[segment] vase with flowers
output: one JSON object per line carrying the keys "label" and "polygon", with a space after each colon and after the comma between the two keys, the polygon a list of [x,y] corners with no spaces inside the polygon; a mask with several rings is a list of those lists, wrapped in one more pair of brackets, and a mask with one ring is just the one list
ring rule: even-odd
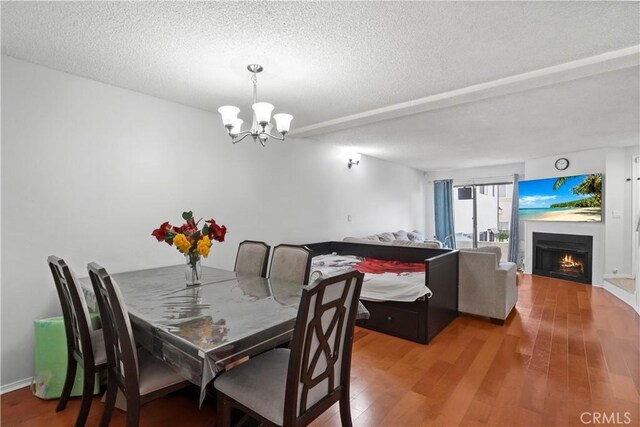
{"label": "vase with flowers", "polygon": [[227,230],[224,225],[218,225],[214,219],[205,220],[201,230],[199,226],[202,219],[195,221],[192,211],[188,211],[181,214],[186,223],[178,227],[172,226],[169,222],[165,222],[151,233],[160,242],[165,242],[171,246],[175,246],[177,250],[185,256],[186,262],[185,278],[187,286],[193,286],[201,284],[202,278],[201,257],[208,257],[213,241],[224,242],[225,237]]}

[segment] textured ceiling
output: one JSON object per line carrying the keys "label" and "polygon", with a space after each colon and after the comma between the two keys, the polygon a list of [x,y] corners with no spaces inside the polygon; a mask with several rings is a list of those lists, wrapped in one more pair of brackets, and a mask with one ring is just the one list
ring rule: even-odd
{"label": "textured ceiling", "polygon": [[368,126],[365,133],[359,127],[323,135],[317,139],[339,145],[352,144],[362,153],[425,170],[439,170],[514,163],[543,156],[610,146],[624,147],[639,143],[640,121],[639,92],[639,67],[633,67],[523,92],[381,122]]}
{"label": "textured ceiling", "polygon": [[[164,2],[2,2],[2,53],[92,79],[211,111],[224,104],[239,105],[247,120],[251,99],[251,84],[245,66],[256,61],[266,67],[259,79],[259,98],[274,103],[278,112],[291,112],[295,117],[292,129],[554,65],[638,44],[638,2]],[[379,156],[391,160],[414,159],[412,152],[380,150]],[[465,111],[473,106],[459,106],[425,116]],[[411,125],[429,132],[426,123],[417,120]],[[515,108],[523,114],[522,121],[526,123],[527,109]],[[484,117],[500,127],[497,117]],[[404,138],[406,149],[411,151],[410,138]],[[450,142],[455,140],[455,132],[449,129]],[[528,100],[526,93],[513,99]],[[481,125],[478,130],[489,131]],[[440,132],[448,131],[440,125]]]}

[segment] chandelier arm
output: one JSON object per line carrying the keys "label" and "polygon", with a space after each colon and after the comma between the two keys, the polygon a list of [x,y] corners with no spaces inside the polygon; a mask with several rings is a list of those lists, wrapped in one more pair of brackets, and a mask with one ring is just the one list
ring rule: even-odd
{"label": "chandelier arm", "polygon": [[271,138],[282,141],[286,140],[284,135],[280,136],[278,136],[272,135],[268,133],[263,131],[263,132],[259,133],[262,135],[266,135]]}
{"label": "chandelier arm", "polygon": [[232,138],[235,137],[243,135],[248,135],[252,133],[251,130],[244,130],[246,131],[242,131],[234,135],[234,134],[229,133],[229,134]]}
{"label": "chandelier arm", "polygon": [[[233,144],[235,144],[242,141],[243,140],[248,136],[252,134],[251,133],[250,131],[244,131],[240,133],[235,137],[232,136],[232,140]],[[244,135],[239,139],[236,137],[240,135]]]}

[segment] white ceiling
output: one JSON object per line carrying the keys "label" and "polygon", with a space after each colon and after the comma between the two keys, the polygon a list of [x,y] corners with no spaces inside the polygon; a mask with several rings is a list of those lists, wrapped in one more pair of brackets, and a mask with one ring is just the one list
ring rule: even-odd
{"label": "white ceiling", "polygon": [[549,155],[610,146],[624,147],[638,143],[640,125],[639,92],[639,67],[633,67],[536,89],[431,111],[394,120],[387,120],[367,126],[366,132],[361,132],[362,128],[352,128],[324,135],[318,138],[337,145],[355,145],[363,153],[424,170],[458,169],[471,167],[514,163]]}
{"label": "white ceiling", "polygon": [[[639,2],[628,2],[129,2],[2,2],[2,53],[74,74],[211,111],[224,104],[238,104],[247,119],[252,91],[246,65],[255,61],[266,67],[259,79],[259,98],[275,103],[277,111],[294,113],[293,129],[544,68],[639,44]],[[361,152],[427,170],[502,163],[522,160],[561,151],[607,145],[629,145],[638,139],[638,69],[629,68],[577,80],[405,117],[401,119],[325,135],[320,138],[358,146]]]}

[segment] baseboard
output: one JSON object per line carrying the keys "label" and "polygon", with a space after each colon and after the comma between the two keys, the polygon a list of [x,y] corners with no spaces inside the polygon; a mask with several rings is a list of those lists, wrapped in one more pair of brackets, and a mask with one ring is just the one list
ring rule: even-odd
{"label": "baseboard", "polygon": [[603,288],[614,296],[628,305],[636,311],[640,316],[640,308],[636,306],[635,301],[635,293],[630,293],[614,285],[609,283],[605,279],[604,281]]}
{"label": "baseboard", "polygon": [[604,280],[609,279],[624,278],[622,279],[633,279],[633,276],[629,274],[607,274],[603,275],[603,277]]}
{"label": "baseboard", "polygon": [[25,387],[30,386],[32,382],[33,377],[31,377],[20,380],[4,385],[0,386],[0,394],[2,394],[13,391]]}

